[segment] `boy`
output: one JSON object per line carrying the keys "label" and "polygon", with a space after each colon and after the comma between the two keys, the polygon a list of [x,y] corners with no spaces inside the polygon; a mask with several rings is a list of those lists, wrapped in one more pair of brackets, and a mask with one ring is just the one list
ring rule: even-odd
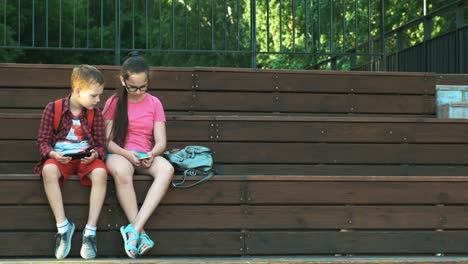
{"label": "boy", "polygon": [[83,232],[83,237],[80,255],[86,259],[95,258],[97,253],[96,242],[96,224],[105,198],[107,179],[107,170],[103,161],[105,157],[105,132],[102,114],[96,106],[99,101],[104,89],[104,78],[101,72],[91,65],[83,65],[74,68],[71,77],[71,94],[67,97],[48,104],[43,112],[37,142],[41,157],[40,161],[35,168],[35,172],[41,176],[44,184],[45,192],[57,224],[55,255],[57,259],[63,259],[69,254],[71,247],[71,241],[75,228],[75,224],[66,218],[60,186],[72,174],[78,175],[82,185],[91,186],[89,213],[88,220]]}

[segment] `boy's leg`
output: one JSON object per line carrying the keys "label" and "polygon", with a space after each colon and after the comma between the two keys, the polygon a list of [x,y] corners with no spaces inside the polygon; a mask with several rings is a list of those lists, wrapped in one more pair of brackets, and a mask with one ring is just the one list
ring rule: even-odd
{"label": "boy's leg", "polygon": [[64,209],[62,194],[60,189],[59,180],[61,176],[61,172],[57,166],[53,164],[48,164],[43,167],[42,173],[42,177],[44,185],[45,192],[57,224],[62,223],[66,220]]}
{"label": "boy's leg", "polygon": [[[107,158],[106,163],[108,169],[114,180],[116,188],[118,200],[129,222],[132,224],[138,212],[138,208],[136,196],[133,184],[133,180],[134,168],[132,164],[124,157],[116,154],[112,154]],[[134,240],[128,243],[136,248],[137,245],[137,241]],[[135,235],[131,232],[127,233],[128,239],[132,238]],[[131,250],[131,254],[134,256],[138,253]]]}
{"label": "boy's leg", "polygon": [[[62,195],[59,183],[62,173],[55,161],[50,160],[43,166],[42,175],[46,195],[58,226],[61,223],[67,223],[58,229],[64,232],[59,231],[56,236],[56,240],[55,255],[57,259],[63,259],[69,254],[71,247],[71,242],[75,227],[74,223],[68,221],[65,215]],[[62,170],[70,169],[71,165],[67,168],[66,166],[61,166]],[[69,172],[64,172],[67,176]]]}
{"label": "boy's leg", "polygon": [[95,227],[97,223],[105,198],[106,194],[107,178],[107,173],[105,169],[101,168],[96,168],[92,172],[88,174],[88,178],[90,179],[92,183],[89,204],[90,204],[89,209],[89,214],[88,218],[87,225]]}
{"label": "boy's leg", "polygon": [[83,239],[80,254],[84,259],[91,259],[95,258],[97,253],[96,238],[96,228],[98,219],[105,199],[107,182],[107,172],[105,168],[105,164],[100,160],[96,160],[87,165],[82,165],[81,172],[88,173],[85,175],[79,174],[79,178],[87,177],[91,182],[91,190],[89,204],[89,211],[87,224],[83,232]]}

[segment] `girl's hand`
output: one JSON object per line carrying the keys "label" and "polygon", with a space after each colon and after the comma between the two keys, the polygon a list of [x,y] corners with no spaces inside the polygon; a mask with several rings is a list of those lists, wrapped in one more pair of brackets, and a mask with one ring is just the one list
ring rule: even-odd
{"label": "girl's hand", "polygon": [[124,153],[125,158],[127,158],[133,165],[137,167],[141,166],[141,162],[138,154],[132,151],[125,150],[125,155]]}
{"label": "girl's hand", "polygon": [[71,157],[67,157],[62,154],[64,153],[52,151],[49,153],[49,157],[56,160],[60,163],[62,164],[66,164],[70,162],[72,159]]}
{"label": "girl's hand", "polygon": [[149,168],[151,166],[154,159],[154,158],[151,152],[149,152],[147,153],[148,157],[146,158],[141,160],[142,164],[143,167],[145,168]]}
{"label": "girl's hand", "polygon": [[85,157],[81,159],[81,163],[85,164],[89,164],[95,160],[96,159],[97,159],[99,154],[93,149],[91,151],[91,155],[87,157]]}

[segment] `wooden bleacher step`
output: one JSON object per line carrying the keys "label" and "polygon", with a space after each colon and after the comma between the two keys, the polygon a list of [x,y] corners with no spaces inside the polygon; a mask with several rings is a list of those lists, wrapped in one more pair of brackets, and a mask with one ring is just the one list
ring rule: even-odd
{"label": "wooden bleacher step", "polygon": [[0,264],[33,264],[52,263],[69,264],[88,263],[111,264],[136,263],[141,264],[151,264],[155,263],[162,264],[248,264],[446,264],[464,264],[468,263],[468,257],[404,257],[400,256],[376,257],[319,257],[321,256],[293,257],[288,256],[286,257],[232,257],[220,258],[216,257],[202,258],[147,258],[135,259],[119,258],[105,259],[85,260],[77,258],[72,258],[63,260],[49,259],[6,259],[0,260]]}

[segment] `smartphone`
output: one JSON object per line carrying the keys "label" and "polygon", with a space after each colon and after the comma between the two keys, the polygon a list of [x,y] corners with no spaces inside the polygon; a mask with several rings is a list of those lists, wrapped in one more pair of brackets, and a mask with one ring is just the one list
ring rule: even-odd
{"label": "smartphone", "polygon": [[91,156],[92,152],[87,151],[85,152],[74,153],[64,154],[64,156],[69,157],[71,157],[73,159],[82,159],[82,158]]}
{"label": "smartphone", "polygon": [[146,153],[140,152],[138,153],[140,157],[139,156],[139,160],[142,160],[150,158],[150,156]]}

